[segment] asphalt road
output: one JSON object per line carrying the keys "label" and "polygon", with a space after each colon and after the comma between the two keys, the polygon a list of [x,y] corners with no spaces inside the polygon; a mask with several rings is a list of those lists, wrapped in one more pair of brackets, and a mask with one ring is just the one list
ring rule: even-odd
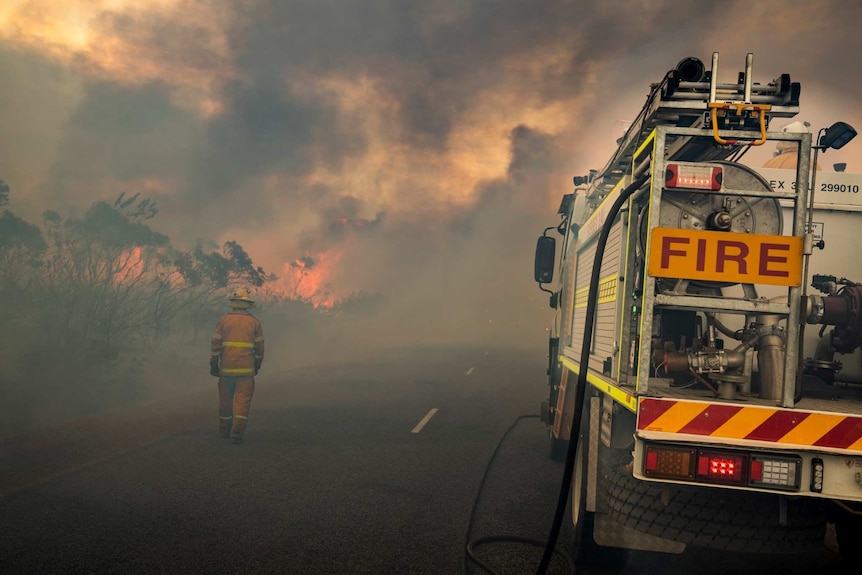
{"label": "asphalt road", "polygon": [[[261,373],[244,444],[236,446],[215,436],[215,380],[203,381],[201,392],[183,399],[143,405],[135,410],[41,434],[6,441],[0,454],[0,525],[0,573],[338,574],[462,574],[466,541],[480,538],[507,534],[543,541],[549,531],[563,467],[547,459],[546,427],[534,417],[544,391],[544,355],[510,350],[439,349],[387,353],[359,363],[304,368],[277,374]],[[615,569],[582,566],[577,573],[705,573],[728,557],[711,560],[622,555]],[[477,549],[476,555],[499,574],[534,573],[542,548],[521,544],[499,543]],[[794,559],[783,567],[785,573],[820,571],[837,564],[833,553]],[[764,572],[765,566],[743,557],[736,564],[726,563],[722,573]],[[563,558],[556,557],[549,574],[568,573]],[[499,446],[497,454],[479,494],[485,468]],[[766,563],[766,573],[780,565]],[[481,572],[470,564],[468,573]]]}

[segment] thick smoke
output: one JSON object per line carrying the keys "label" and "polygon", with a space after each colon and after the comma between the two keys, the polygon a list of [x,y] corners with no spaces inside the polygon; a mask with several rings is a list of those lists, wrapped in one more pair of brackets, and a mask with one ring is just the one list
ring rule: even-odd
{"label": "thick smoke", "polygon": [[[343,340],[385,343],[471,341],[542,347],[542,331],[550,319],[545,299],[530,278],[534,239],[545,227],[556,224],[559,196],[571,190],[571,177],[602,166],[620,135],[641,106],[650,86],[681,58],[721,52],[723,74],[732,79],[751,50],[759,80],[769,80],[786,71],[803,84],[803,118],[819,128],[839,119],[861,126],[855,59],[862,43],[856,29],[862,4],[839,1],[688,2],[629,0],[598,2],[335,0],[214,2],[81,2],[23,1],[0,11],[0,61],[3,140],[0,144],[0,177],[12,186],[10,208],[36,222],[43,208],[84,210],[93,202],[137,191],[157,201],[160,212],[153,225],[179,243],[237,240],[266,270],[282,276],[294,261],[335,253],[326,280],[335,292],[378,294],[376,314],[364,316]],[[861,170],[850,149],[829,155]]]}

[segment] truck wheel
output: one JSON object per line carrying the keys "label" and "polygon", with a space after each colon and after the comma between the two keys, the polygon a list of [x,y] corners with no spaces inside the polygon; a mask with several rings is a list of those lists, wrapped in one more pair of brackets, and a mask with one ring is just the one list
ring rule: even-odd
{"label": "truck wheel", "polygon": [[608,474],[610,515],[617,521],[636,530],[694,546],[732,551],[763,553],[795,553],[820,550],[824,545],[826,518],[825,505],[819,500],[801,499],[787,499],[787,525],[779,525],[779,497],[774,495],[714,488],[680,486],[637,480],[623,466],[617,466]]}

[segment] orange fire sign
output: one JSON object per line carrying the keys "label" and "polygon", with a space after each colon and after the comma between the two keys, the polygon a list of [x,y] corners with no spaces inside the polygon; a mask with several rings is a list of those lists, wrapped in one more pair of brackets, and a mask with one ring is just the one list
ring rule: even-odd
{"label": "orange fire sign", "polygon": [[800,286],[802,273],[803,243],[802,237],[764,235],[668,228],[654,228],[651,235],[649,273],[654,277],[668,277],[684,279],[791,286]]}

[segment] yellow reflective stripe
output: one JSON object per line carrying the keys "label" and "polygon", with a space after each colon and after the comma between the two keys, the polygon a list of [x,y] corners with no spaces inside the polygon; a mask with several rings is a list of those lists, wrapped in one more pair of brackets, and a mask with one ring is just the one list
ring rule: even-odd
{"label": "yellow reflective stripe", "polygon": [[239,415],[234,416],[239,419],[248,419],[248,417],[247,416]]}
{"label": "yellow reflective stripe", "polygon": [[[600,279],[598,287],[598,295],[597,304],[606,303],[616,301],[617,297],[618,274],[614,274]],[[575,294],[575,309],[586,307],[589,293],[589,286],[585,286],[577,290]]]}
{"label": "yellow reflective stripe", "polygon": [[218,351],[213,351],[212,353],[211,351],[211,356],[216,357],[220,355],[220,352]]}
{"label": "yellow reflective stripe", "polygon": [[225,347],[251,348],[254,347],[253,343],[243,342],[226,341],[221,344]]}
{"label": "yellow reflective stripe", "polygon": [[212,339],[222,340],[222,335],[218,334],[219,333],[215,333],[212,335]]}
{"label": "yellow reflective stripe", "polygon": [[220,419],[227,420],[229,420],[233,418],[233,416],[221,416]]}
{"label": "yellow reflective stripe", "polygon": [[265,337],[262,336],[255,338],[254,342],[264,342],[264,338]]}
{"label": "yellow reflective stripe", "polygon": [[221,375],[236,375],[253,374],[254,371],[253,368],[239,368],[231,369],[221,368]]}

